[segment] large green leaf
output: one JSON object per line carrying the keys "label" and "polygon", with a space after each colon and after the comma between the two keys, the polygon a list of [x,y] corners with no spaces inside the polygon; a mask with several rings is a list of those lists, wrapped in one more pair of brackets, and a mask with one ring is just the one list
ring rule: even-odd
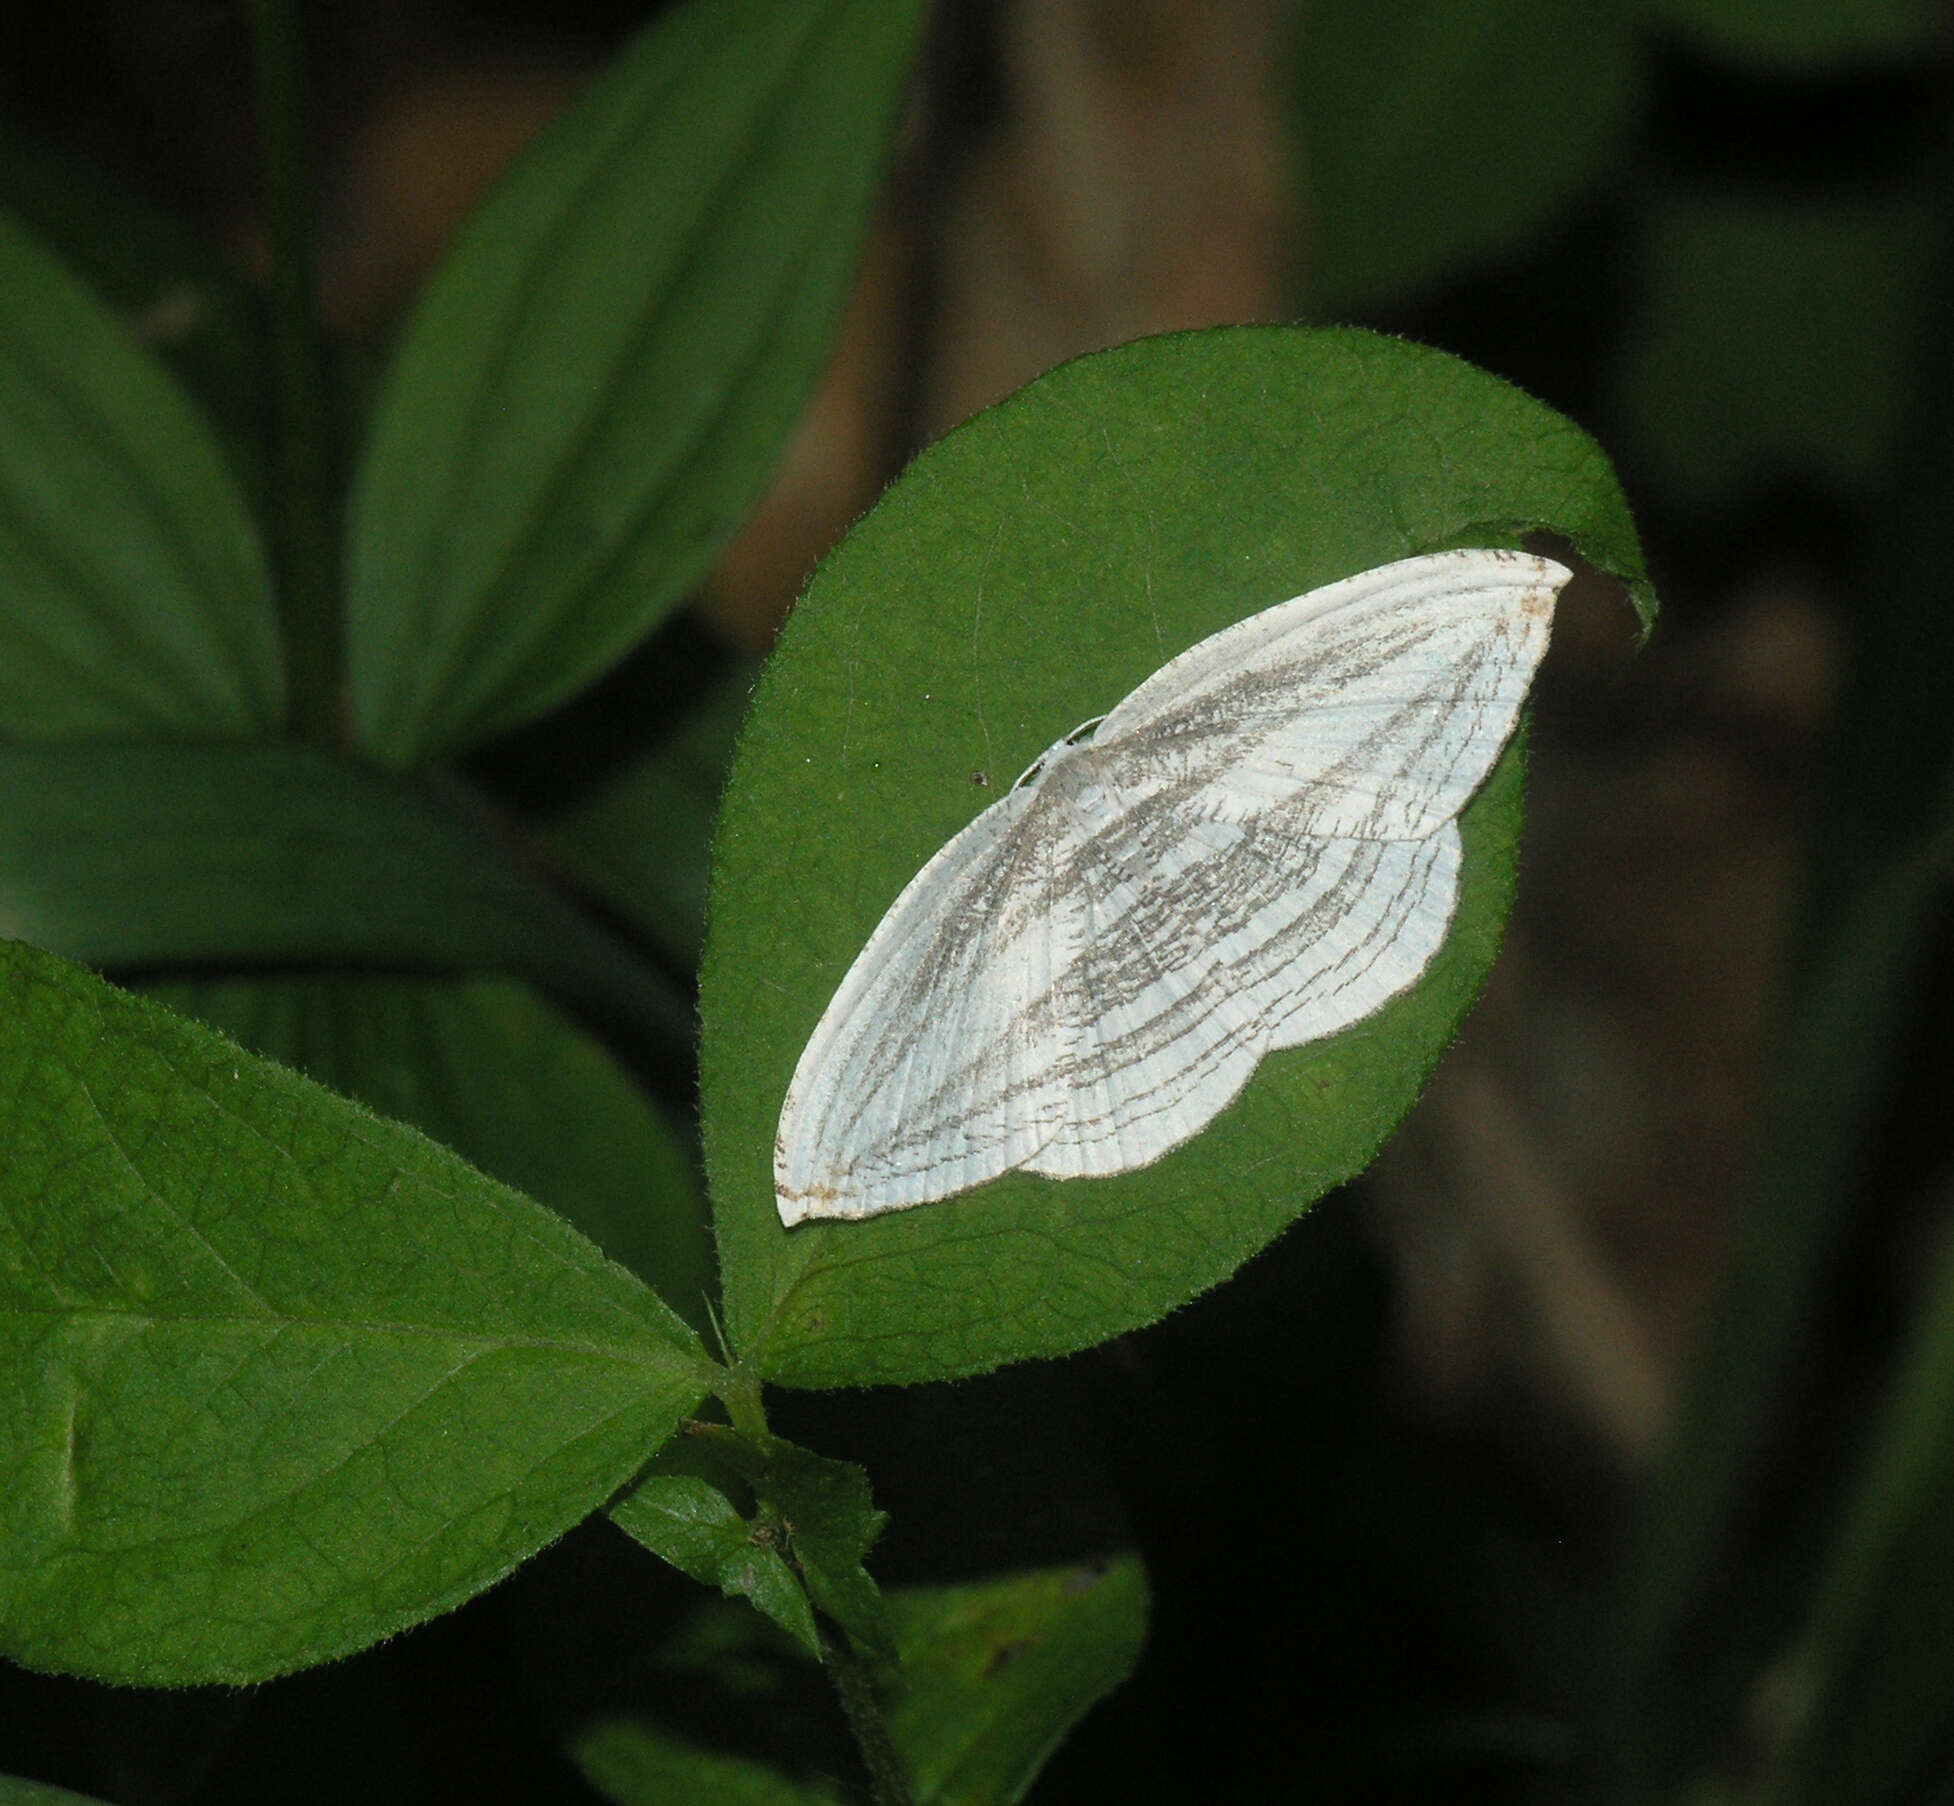
{"label": "large green leaf", "polygon": [[1636,37],[1616,3],[1587,6],[1575,31],[1560,0],[1303,0],[1291,45],[1289,95],[1305,199],[1301,287],[1313,312],[1331,314],[1443,279],[1503,251],[1544,226],[1600,178],[1626,141],[1640,91]]}
{"label": "large green leaf", "polygon": [[206,1030],[33,949],[0,951],[0,1343],[9,1409],[0,1415],[0,1620],[8,1653],[28,1663],[130,1682],[248,1681],[332,1658],[461,1602],[592,1510],[653,1454],[708,1387],[711,1370],[693,1334],[649,1292],[554,1215],[400,1124],[388,1123]]}
{"label": "large green leaf", "polygon": [[818,572],[757,692],[722,814],[701,999],[703,1124],[731,1338],[765,1378],[809,1386],[945,1378],[1086,1346],[1146,1322],[1223,1278],[1327,1189],[1361,1169],[1405,1110],[1475,994],[1498,942],[1518,827],[1517,762],[1511,759],[1467,815],[1468,866],[1456,929],[1425,982],[1341,1037],[1273,1057],[1236,1105],[1204,1133],[1154,1166],[1107,1180],[1058,1183],[1019,1174],[961,1198],[864,1222],[782,1231],[772,1202],[771,1159],[778,1110],[801,1046],[876,921],[922,863],[1060,735],[1106,710],[1172,654],[1236,619],[1320,583],[1423,549],[1500,542],[1551,525],[1648,598],[1627,507],[1598,448],[1563,418],[1457,359],[1364,333],[1243,328],[1147,340],[1069,364],[958,431],[919,459]]}
{"label": "large green leaf", "polygon": [[0,213],[0,739],[50,739],[153,734],[224,736],[270,731],[282,718],[280,655],[263,547],[216,442],[168,375],[128,335],[98,299],[7,216]]}
{"label": "large green leaf", "polygon": [[652,26],[517,167],[464,232],[411,322],[386,384],[351,509],[348,661],[355,714],[365,744],[391,763],[452,751],[547,709],[610,664],[689,590],[752,502],[819,369],[859,242],[920,19],[920,0],[694,0]]}
{"label": "large green leaf", "polygon": [[499,980],[445,981],[336,974],[247,976],[150,984],[146,992],[387,1116],[411,1123],[493,1176],[552,1207],[703,1330],[715,1280],[702,1196],[692,1159],[672,1124],[599,1046],[521,984]]}
{"label": "large green leaf", "polygon": [[175,744],[157,742],[0,748],[0,931],[103,967],[263,961],[356,961],[519,972],[593,1009],[677,1040],[690,1035],[684,1005],[650,968],[532,874],[460,792],[428,789],[362,761],[291,743]]}

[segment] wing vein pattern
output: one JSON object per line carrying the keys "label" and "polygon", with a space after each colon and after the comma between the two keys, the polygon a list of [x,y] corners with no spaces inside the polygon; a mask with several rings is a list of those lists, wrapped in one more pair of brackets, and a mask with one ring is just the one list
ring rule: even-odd
{"label": "wing vein pattern", "polygon": [[774,1162],[781,1220],[864,1217],[949,1197],[1015,1170],[1065,1178],[1109,1175],[1149,1164],[1200,1131],[1236,1098],[1268,1051],[1321,1039],[1370,1016],[1419,977],[1445,939],[1459,892],[1458,816],[1509,740],[1546,642],[1564,567],[1511,550],[1466,550],[1404,559],[1275,605],[1189,648],[1131,691],[1085,740],[1068,736],[924,866],[891,907],[846,975],[804,1050],[783,1105]]}

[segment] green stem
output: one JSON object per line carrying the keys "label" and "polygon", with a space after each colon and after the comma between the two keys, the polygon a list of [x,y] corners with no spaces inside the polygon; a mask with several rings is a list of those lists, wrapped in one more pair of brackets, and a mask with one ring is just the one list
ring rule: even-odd
{"label": "green stem", "polygon": [[250,0],[265,167],[265,208],[271,261],[271,332],[276,425],[275,502],[281,622],[287,671],[289,727],[302,738],[331,743],[340,739],[340,643],[330,418],[317,308],[310,162],[300,35],[294,0]]}
{"label": "green stem", "polygon": [[890,1734],[869,1669],[838,1631],[823,1621],[820,1626],[823,1661],[866,1766],[876,1806],[913,1806],[914,1796],[905,1768]]}
{"label": "green stem", "polygon": [[772,1446],[772,1435],[766,1419],[760,1382],[752,1372],[736,1361],[722,1372],[716,1388],[717,1395],[726,1408],[731,1425],[758,1450],[764,1452]]}

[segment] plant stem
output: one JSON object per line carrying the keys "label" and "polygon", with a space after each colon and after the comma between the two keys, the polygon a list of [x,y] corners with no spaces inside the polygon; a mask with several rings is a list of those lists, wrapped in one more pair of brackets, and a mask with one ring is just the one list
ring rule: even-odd
{"label": "plant stem", "polygon": [[766,1419],[760,1384],[753,1374],[739,1363],[735,1362],[722,1373],[716,1388],[717,1395],[726,1407],[731,1425],[762,1452],[772,1445],[772,1435]]}
{"label": "plant stem", "polygon": [[869,1671],[838,1631],[824,1622],[819,1625],[823,1662],[866,1765],[876,1806],[913,1806],[914,1796],[905,1769],[890,1733]]}
{"label": "plant stem", "polygon": [[310,162],[300,35],[295,0],[250,0],[265,168],[265,207],[271,266],[271,327],[276,436],[274,490],[281,623],[288,682],[288,725],[300,738],[333,743],[340,738],[340,640],[331,438],[317,306]]}

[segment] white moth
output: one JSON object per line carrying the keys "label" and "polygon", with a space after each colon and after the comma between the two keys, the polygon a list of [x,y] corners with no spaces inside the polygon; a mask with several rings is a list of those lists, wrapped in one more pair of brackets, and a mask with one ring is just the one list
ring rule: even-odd
{"label": "white moth", "polygon": [[1070,733],[923,867],[884,916],[832,999],[799,1059],[779,1120],[773,1172],[780,1219],[859,1218],[939,1200],[1019,1169],[1057,1178],[1114,1174],[1147,1165],[1199,1132],[1238,1095],[1265,1053],[1329,1036],[1374,1013],[1421,974],[1446,938],[1459,890],[1459,814],[1505,747],[1546,642],[1565,567],[1511,550],[1461,550],[1403,559],[1281,602],[1198,643],[1164,665],[1098,722]]}

